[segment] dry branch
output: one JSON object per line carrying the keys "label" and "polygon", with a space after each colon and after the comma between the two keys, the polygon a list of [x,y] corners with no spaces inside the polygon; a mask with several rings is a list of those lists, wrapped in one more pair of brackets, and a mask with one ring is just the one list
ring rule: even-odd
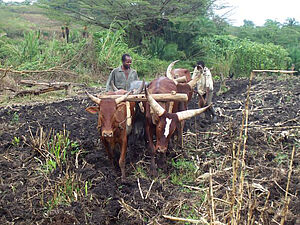
{"label": "dry branch", "polygon": [[192,219],[182,218],[176,217],[165,215],[162,216],[165,218],[173,221],[186,222],[198,224],[200,223],[203,224],[210,224],[203,218],[202,218],[199,220]]}
{"label": "dry branch", "polygon": [[299,71],[294,71],[280,70],[251,70],[254,72],[269,72],[278,73],[291,74],[296,73]]}

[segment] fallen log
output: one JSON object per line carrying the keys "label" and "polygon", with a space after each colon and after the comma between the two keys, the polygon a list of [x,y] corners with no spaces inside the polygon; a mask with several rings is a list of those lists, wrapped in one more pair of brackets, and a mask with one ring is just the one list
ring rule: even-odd
{"label": "fallen log", "polygon": [[[160,101],[187,101],[188,99],[187,95],[185,94],[175,93],[177,94],[152,94],[152,96],[155,100]],[[127,101],[147,101],[145,94],[140,94],[136,95],[129,95],[126,100]],[[97,95],[98,98],[102,99],[109,98],[113,98],[113,99],[123,96],[121,95]]]}
{"label": "fallen log", "polygon": [[78,86],[85,86],[85,84],[76,83],[70,82],[43,82],[32,80],[21,80],[20,79],[19,84],[29,85],[30,86],[38,85],[49,86],[64,85],[69,86],[67,85]]}
{"label": "fallen log", "polygon": [[55,85],[57,86],[52,86],[44,88],[42,88],[31,90],[25,90],[18,92],[14,95],[14,97],[18,97],[28,95],[38,95],[49,92],[54,91],[61,90],[65,89],[67,95],[71,95],[71,86],[59,85]]}

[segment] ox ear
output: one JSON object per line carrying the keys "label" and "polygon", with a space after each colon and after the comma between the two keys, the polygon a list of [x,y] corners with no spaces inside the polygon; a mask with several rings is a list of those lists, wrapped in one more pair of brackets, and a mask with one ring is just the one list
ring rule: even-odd
{"label": "ox ear", "polygon": [[93,114],[95,114],[99,112],[99,107],[95,106],[92,106],[85,109],[85,110],[90,113]]}

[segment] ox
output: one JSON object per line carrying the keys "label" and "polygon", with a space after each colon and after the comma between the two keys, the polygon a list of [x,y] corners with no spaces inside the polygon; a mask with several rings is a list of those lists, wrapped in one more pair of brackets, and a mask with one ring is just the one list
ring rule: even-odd
{"label": "ox", "polygon": [[[176,78],[175,80],[172,75],[172,73],[173,69],[172,69],[176,62],[180,61],[178,60],[176,60],[169,65],[167,69],[166,76],[174,82],[176,86],[177,92],[178,93],[180,93],[187,94],[188,98],[188,101],[186,102],[178,102],[177,110],[179,111],[183,111],[187,110],[188,103],[192,98],[194,91],[194,87],[196,86],[197,82],[201,77],[202,76],[201,72],[203,71],[198,71],[196,72],[200,74],[196,74],[194,79],[186,83],[179,83]],[[184,125],[184,121],[182,121],[178,130],[178,142],[182,141],[182,136]],[[199,107],[201,108],[204,106],[202,105]],[[190,77],[190,73],[188,71],[188,73]]]}
{"label": "ox", "polygon": [[107,99],[101,99],[96,97],[92,95],[87,92],[88,97],[98,105],[86,108],[87,112],[94,114],[98,113],[98,123],[97,128],[100,134],[100,138],[104,146],[108,156],[113,166],[114,165],[115,159],[115,149],[118,148],[120,149],[119,167],[120,167],[122,176],[122,181],[125,181],[125,160],[127,148],[127,135],[130,133],[132,124],[131,123],[131,118],[134,114],[135,102],[124,102],[128,96],[132,92],[124,93],[128,92],[124,90],[120,90],[115,92],[109,92],[106,94],[117,95],[124,95],[116,99],[109,98]]}
{"label": "ox", "polygon": [[[161,77],[152,81],[149,85],[146,91],[146,95],[148,102],[144,103],[146,114],[145,112],[146,122],[146,134],[151,152],[151,171],[152,175],[156,175],[157,170],[155,169],[157,168],[155,160],[156,151],[163,153],[164,160],[165,159],[169,141],[176,129],[180,130],[180,122],[186,119],[188,119],[205,111],[208,107],[203,108],[199,109],[189,110],[178,112],[178,105],[174,104],[172,109],[170,108],[172,104],[169,102],[163,103],[159,103],[155,101],[151,94],[156,94],[169,93],[173,91],[177,91],[176,85],[174,81],[166,77]],[[153,139],[154,133],[156,136],[156,146],[154,146]],[[184,85],[191,85],[197,81],[192,81]]]}
{"label": "ox", "polygon": [[[140,142],[143,144],[145,144],[145,121],[144,108],[142,102],[138,102],[136,105],[135,111],[135,115],[133,123],[132,131],[129,140],[129,144],[131,145],[136,144]],[[134,91],[138,93],[141,93],[144,86],[148,86],[149,83],[144,81],[137,80],[132,82],[131,83],[129,89],[130,91]]]}
{"label": "ox", "polygon": [[[131,145],[138,142],[139,141],[145,141],[145,119],[143,106],[141,102],[139,102],[135,107],[135,115],[133,119],[132,131],[128,139],[129,146],[130,145]],[[129,91],[134,91],[133,95],[134,94],[139,94],[143,91],[144,87],[148,85],[148,83],[143,80],[135,80],[130,83]],[[119,91],[115,86],[113,82],[111,82],[112,89],[115,91]]]}

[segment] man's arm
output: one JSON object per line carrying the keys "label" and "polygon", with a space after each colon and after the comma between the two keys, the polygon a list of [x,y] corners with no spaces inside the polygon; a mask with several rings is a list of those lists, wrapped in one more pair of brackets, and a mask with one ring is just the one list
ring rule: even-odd
{"label": "man's arm", "polygon": [[110,74],[106,84],[106,92],[111,91],[113,90],[111,86],[111,82],[114,82],[114,69]]}

